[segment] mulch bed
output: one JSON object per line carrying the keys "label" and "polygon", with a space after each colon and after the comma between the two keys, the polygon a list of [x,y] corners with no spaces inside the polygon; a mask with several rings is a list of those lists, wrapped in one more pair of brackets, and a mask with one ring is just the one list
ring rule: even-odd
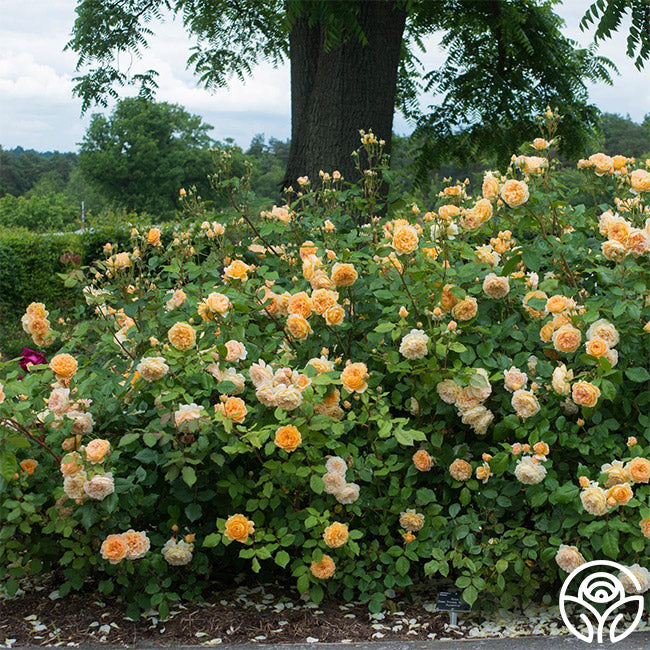
{"label": "mulch bed", "polygon": [[153,613],[137,621],[124,619],[125,605],[102,597],[91,591],[74,593],[62,598],[51,599],[55,585],[46,584],[12,599],[0,599],[0,645],[29,645],[34,646],[92,644],[129,645],[217,645],[221,643],[290,643],[421,639],[443,638],[452,639],[462,635],[461,630],[448,627],[448,614],[432,612],[435,595],[429,594],[413,603],[390,603],[384,612],[372,615],[363,604],[341,604],[330,602],[315,606],[299,599],[287,589],[280,586],[242,586],[219,589],[212,602],[183,604],[174,607],[167,620],[161,622]]}

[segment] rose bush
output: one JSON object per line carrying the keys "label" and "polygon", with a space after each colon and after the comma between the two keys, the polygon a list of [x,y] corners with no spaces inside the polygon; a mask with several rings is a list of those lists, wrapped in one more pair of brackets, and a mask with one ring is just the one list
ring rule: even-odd
{"label": "rose bush", "polygon": [[[61,579],[61,596],[95,578],[103,594],[120,594],[131,602],[129,614],[156,606],[164,617],[172,601],[201,596],[215,575],[244,571],[292,575],[298,590],[318,603],[327,595],[364,601],[375,611],[391,596],[432,575],[452,580],[468,603],[509,605],[558,588],[559,572],[600,556],[646,567],[650,530],[650,423],[649,419],[650,279],[649,163],[601,153],[581,162],[583,187],[565,187],[556,178],[557,161],[550,156],[558,116],[550,112],[540,121],[545,132],[503,174],[487,171],[482,189],[450,181],[426,212],[413,205],[381,204],[381,179],[390,179],[381,143],[372,133],[362,133],[362,148],[355,155],[364,180],[351,186],[336,172],[322,174],[317,190],[305,176],[287,194],[287,205],[250,215],[247,179],[229,178],[226,152],[213,185],[230,195],[235,214],[215,216],[193,191],[181,191],[188,220],[168,245],[155,229],[133,230],[130,249],[107,244],[104,257],[79,275],[88,304],[87,317],[74,322],[49,314],[46,304],[30,304],[22,323],[49,361],[23,371],[13,359],[1,363],[0,575],[11,593],[23,576],[56,570]],[[587,188],[594,203],[573,205],[572,198]]]}

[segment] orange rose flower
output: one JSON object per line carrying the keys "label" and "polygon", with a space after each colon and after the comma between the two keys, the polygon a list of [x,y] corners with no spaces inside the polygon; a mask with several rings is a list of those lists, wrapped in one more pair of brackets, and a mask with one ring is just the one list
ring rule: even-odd
{"label": "orange rose flower", "polygon": [[452,462],[449,469],[450,474],[454,480],[461,481],[465,481],[469,480],[472,476],[472,468],[470,464],[466,461],[461,459],[457,459]]}
{"label": "orange rose flower", "polygon": [[25,459],[20,462],[20,466],[22,470],[26,472],[29,476],[33,475],[35,470],[38,465],[38,461],[31,459]]}
{"label": "orange rose flower", "polygon": [[331,548],[337,548],[345,544],[348,539],[348,526],[339,522],[335,522],[326,528],[323,534],[323,538],[327,546]]}
{"label": "orange rose flower", "polygon": [[178,350],[183,351],[188,350],[194,346],[196,342],[196,333],[194,329],[190,324],[183,322],[176,322],[170,329],[168,333],[168,338],[173,347]]}
{"label": "orange rose flower", "polygon": [[605,340],[598,338],[594,338],[586,342],[586,350],[588,354],[595,357],[599,357],[606,356],[609,351],[609,346]]}
{"label": "orange rose flower", "polygon": [[418,248],[419,240],[417,230],[411,225],[406,224],[396,227],[393,236],[392,245],[398,254],[409,254],[414,252]]}
{"label": "orange rose flower", "polygon": [[331,557],[327,555],[323,555],[322,559],[318,562],[312,562],[310,566],[311,573],[318,579],[328,579],[335,573],[335,564]]}
{"label": "orange rose flower", "polygon": [[127,550],[126,555],[126,559],[133,560],[143,557],[150,549],[150,541],[145,532],[137,532],[132,529],[130,529],[122,535],[126,542]]}
{"label": "orange rose flower", "polygon": [[626,464],[625,469],[633,482],[638,483],[648,483],[650,480],[650,461],[644,458],[639,457],[635,457]]}
{"label": "orange rose flower", "polygon": [[255,530],[254,523],[246,518],[243,514],[235,514],[228,518],[225,524],[225,528],[224,535],[231,541],[237,541],[244,544],[248,539],[248,536],[253,534]]}
{"label": "orange rose flower", "polygon": [[101,546],[100,551],[101,556],[112,564],[117,564],[126,557],[128,549],[127,542],[123,534],[111,534],[106,537]]}
{"label": "orange rose flower", "polygon": [[520,181],[513,179],[508,179],[501,189],[501,197],[506,204],[511,207],[517,207],[527,202],[529,195],[528,185],[524,181]]}
{"label": "orange rose flower", "polygon": [[230,419],[237,423],[243,423],[244,420],[247,413],[247,408],[244,401],[240,398],[231,396],[226,398],[220,403],[214,406],[217,413],[222,413],[225,417]]}
{"label": "orange rose flower", "polygon": [[94,439],[86,445],[85,451],[87,460],[94,464],[103,462],[105,457],[110,451],[110,444],[107,440],[101,439]]}
{"label": "orange rose flower", "polygon": [[301,433],[294,425],[286,425],[277,429],[276,432],[274,441],[277,446],[289,453],[295,451],[302,441]]}
{"label": "orange rose flower", "polygon": [[313,331],[307,320],[303,317],[297,314],[290,314],[287,320],[287,328],[293,337],[300,340],[306,339],[308,335],[312,333]]}
{"label": "orange rose flower", "polygon": [[572,400],[578,405],[593,408],[597,403],[600,396],[600,390],[597,386],[585,381],[579,381],[572,385]]}
{"label": "orange rose flower", "polygon": [[311,299],[306,292],[302,291],[291,296],[288,305],[288,313],[292,315],[298,315],[306,319],[310,316],[312,309]]}
{"label": "orange rose flower", "polygon": [[607,491],[607,501],[609,505],[626,505],[634,496],[631,488],[629,484],[625,483],[612,486]]}
{"label": "orange rose flower", "polygon": [[413,463],[417,470],[423,472],[428,471],[432,468],[433,464],[433,459],[429,453],[425,450],[422,449],[415,452],[412,458]]}
{"label": "orange rose flower", "polygon": [[367,381],[369,377],[369,374],[365,363],[358,362],[347,365],[341,374],[341,381],[345,389],[351,392],[364,393],[368,386]]}
{"label": "orange rose flower", "polygon": [[324,314],[325,321],[327,325],[332,326],[340,325],[343,321],[345,316],[345,312],[344,308],[340,305],[334,305],[328,309]]}
{"label": "orange rose flower", "polygon": [[578,349],[582,336],[580,330],[579,330],[571,325],[563,325],[553,333],[552,339],[555,349],[560,352],[567,353],[571,353]]}
{"label": "orange rose flower", "polygon": [[66,353],[62,353],[54,356],[50,362],[50,367],[56,375],[58,379],[69,379],[76,373],[78,366],[76,359],[71,355]]}
{"label": "orange rose flower", "polygon": [[350,286],[354,284],[358,277],[358,273],[352,264],[348,263],[335,263],[332,268],[331,277],[332,280],[336,286]]}
{"label": "orange rose flower", "polygon": [[147,239],[148,243],[156,247],[161,245],[161,231],[157,228],[151,228],[147,234]]}

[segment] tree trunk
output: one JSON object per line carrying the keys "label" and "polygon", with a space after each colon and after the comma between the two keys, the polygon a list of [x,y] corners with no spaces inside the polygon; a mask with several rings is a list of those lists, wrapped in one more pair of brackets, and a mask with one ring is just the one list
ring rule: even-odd
{"label": "tree trunk", "polygon": [[331,172],[338,169],[347,180],[353,181],[359,178],[350,154],[360,146],[359,130],[373,131],[378,138],[386,141],[386,152],[390,153],[397,75],[406,18],[406,12],[390,0],[354,0],[359,7],[359,23],[368,41],[364,46],[353,33],[341,44],[326,53],[323,44],[325,27],[318,23],[311,28],[305,15],[295,22],[290,35],[291,86],[292,96],[292,136],[288,163],[283,186],[296,185],[296,178],[307,175],[313,183],[317,183],[319,170]]}

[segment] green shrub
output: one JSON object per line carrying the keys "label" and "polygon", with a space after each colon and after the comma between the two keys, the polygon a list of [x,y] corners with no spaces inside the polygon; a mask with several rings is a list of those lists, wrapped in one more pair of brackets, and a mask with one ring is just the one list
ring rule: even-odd
{"label": "green shrub", "polygon": [[129,240],[128,228],[104,228],[100,230],[87,231],[82,234],[71,233],[57,234],[31,232],[25,229],[0,229],[0,351],[4,356],[14,357],[20,354],[23,346],[29,346],[31,341],[20,328],[20,317],[29,303],[36,301],[45,303],[63,312],[83,302],[81,292],[78,288],[66,287],[62,274],[67,274],[83,264],[89,264],[102,255],[102,247],[107,241],[125,245]]}
{"label": "green shrub", "polygon": [[[331,175],[317,191],[301,178],[287,205],[258,216],[247,212],[246,181],[222,179],[240,213],[220,223],[204,223],[203,206],[191,192],[184,201],[197,224],[158,246],[156,233],[135,232],[130,246],[103,256],[81,279],[94,316],[59,328],[55,313],[49,317],[66,354],[18,382],[15,364],[0,364],[4,394],[0,464],[0,576],[14,592],[18,577],[56,569],[62,596],[93,578],[101,592],[130,600],[130,616],[156,606],[164,618],[173,602],[208,591],[210,574],[242,570],[292,576],[298,590],[316,603],[327,597],[364,600],[372,610],[431,575],[453,581],[470,605],[507,607],[557,589],[562,570],[598,557],[647,566],[650,529],[649,304],[650,262],[647,215],[650,175],[645,169],[616,175],[612,159],[602,155],[587,164],[580,178],[595,202],[571,206],[542,141],[539,155],[515,159],[505,174],[488,174],[473,198],[464,183],[449,183],[426,213],[416,206],[383,216],[378,188],[383,165],[376,137],[366,133],[362,139],[373,166],[360,185],[347,185]],[[42,329],[45,309],[33,304],[29,323]],[[611,190],[619,196],[619,217],[605,199]]]}

